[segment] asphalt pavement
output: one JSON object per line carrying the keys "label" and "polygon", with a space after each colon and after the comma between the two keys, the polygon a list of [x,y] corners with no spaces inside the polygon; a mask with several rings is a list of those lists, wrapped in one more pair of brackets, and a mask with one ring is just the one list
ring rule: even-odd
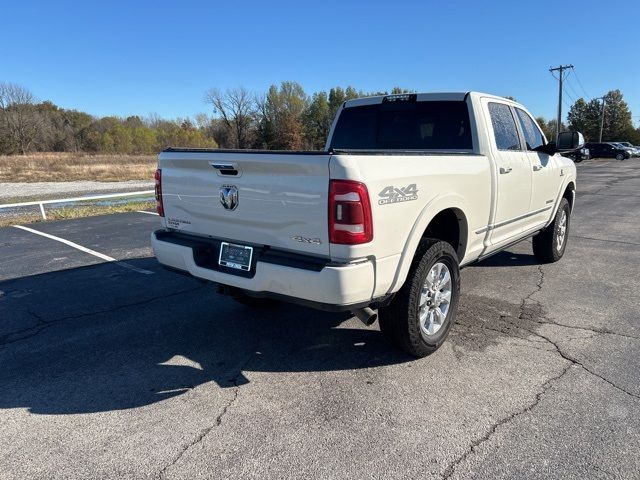
{"label": "asphalt pavement", "polygon": [[161,269],[152,256],[148,236],[158,225],[158,217],[137,212],[28,225],[47,236],[13,227],[0,229],[0,479],[213,478],[381,478],[640,479],[640,158],[626,161],[592,160],[578,164],[578,191],[566,255],[558,264],[537,265],[528,240],[462,272],[462,294],[457,323],[444,346],[426,359],[415,360],[389,347],[376,326],[368,328],[348,314],[325,313],[287,304],[256,311],[217,294],[213,286]]}

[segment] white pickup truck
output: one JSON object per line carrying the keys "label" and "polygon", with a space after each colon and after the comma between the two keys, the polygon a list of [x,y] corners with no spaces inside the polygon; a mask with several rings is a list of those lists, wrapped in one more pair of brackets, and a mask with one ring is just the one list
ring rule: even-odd
{"label": "white pickup truck", "polygon": [[579,148],[583,142],[580,133],[563,132],[557,143],[549,143],[526,108],[505,98],[474,92],[377,96],[346,101],[336,116],[324,151],[240,151],[168,148],[160,154],[156,180],[156,195],[163,228],[151,234],[154,252],[160,264],[220,284],[221,291],[250,306],[275,298],[331,311],[350,311],[368,325],[378,319],[381,331],[395,344],[414,356],[425,356],[442,345],[455,320],[460,288],[460,267],[487,257],[533,235],[533,253],[540,262],[557,262],[565,252],[576,187],[576,170],[572,161],[554,153]]}

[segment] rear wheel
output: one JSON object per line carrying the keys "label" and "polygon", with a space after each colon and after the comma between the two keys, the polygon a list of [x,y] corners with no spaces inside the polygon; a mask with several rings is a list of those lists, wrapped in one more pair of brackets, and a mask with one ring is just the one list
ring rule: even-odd
{"label": "rear wheel", "polygon": [[569,204],[566,198],[562,198],[560,205],[552,223],[540,233],[533,237],[532,242],[534,255],[540,262],[547,263],[552,263],[558,261],[563,255],[565,251],[568,239],[570,220],[570,209]]}
{"label": "rear wheel", "polygon": [[445,340],[455,320],[460,289],[460,275],[457,254],[449,243],[433,239],[424,239],[420,243],[405,283],[390,305],[379,310],[379,322],[381,330],[393,344],[415,357],[423,357],[437,350]]}

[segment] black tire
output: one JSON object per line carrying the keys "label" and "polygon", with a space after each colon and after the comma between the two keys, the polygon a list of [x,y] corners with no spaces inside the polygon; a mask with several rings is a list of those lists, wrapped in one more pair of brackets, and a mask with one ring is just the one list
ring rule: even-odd
{"label": "black tire", "polygon": [[616,159],[621,161],[625,159],[625,156],[622,154],[617,154],[616,157]]}
{"label": "black tire", "polygon": [[[539,262],[546,263],[551,263],[556,262],[561,259],[564,254],[568,242],[570,222],[570,207],[566,198],[562,198],[557,212],[552,223],[542,231],[533,237],[532,242],[534,255]],[[561,246],[559,248],[559,236],[561,235],[563,214],[566,215],[566,219],[563,238]]]}
{"label": "black tire", "polygon": [[583,157],[582,156],[578,156],[574,158],[573,159],[574,163],[579,163],[583,161]]}
{"label": "black tire", "polygon": [[[434,352],[442,345],[455,321],[460,289],[460,279],[459,262],[456,252],[449,243],[433,239],[423,239],[420,243],[415,255],[406,280],[403,286],[398,292],[389,306],[379,309],[379,323],[381,331],[395,346],[416,357],[424,357]],[[446,316],[439,329],[431,335],[424,334],[420,324],[419,303],[427,275],[436,263],[443,263],[449,271],[451,279],[451,296]]]}

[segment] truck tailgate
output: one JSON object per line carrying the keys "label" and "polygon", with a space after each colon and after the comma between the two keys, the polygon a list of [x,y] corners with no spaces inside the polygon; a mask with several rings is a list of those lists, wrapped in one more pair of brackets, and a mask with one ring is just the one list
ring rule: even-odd
{"label": "truck tailgate", "polygon": [[162,172],[162,192],[166,227],[183,232],[229,240],[234,242],[263,245],[302,253],[329,256],[327,205],[330,154],[323,152],[292,153],[253,151],[238,153],[234,152],[171,150],[160,153],[159,166]]}

